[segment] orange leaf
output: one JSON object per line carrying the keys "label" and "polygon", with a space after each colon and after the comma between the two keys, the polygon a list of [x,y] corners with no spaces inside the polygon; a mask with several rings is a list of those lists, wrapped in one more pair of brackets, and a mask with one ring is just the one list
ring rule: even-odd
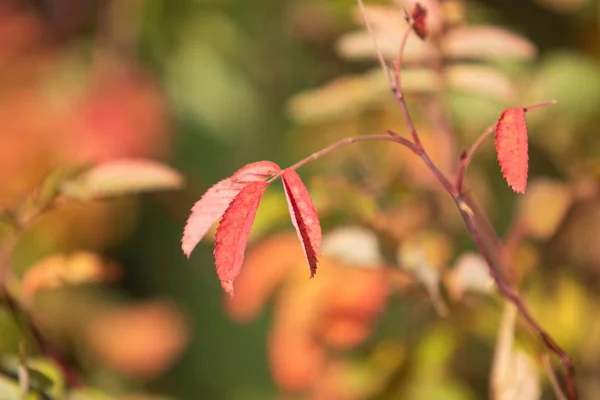
{"label": "orange leaf", "polygon": [[413,9],[411,17],[413,21],[413,29],[416,34],[423,40],[426,38],[427,34],[426,24],[427,10],[418,2],[416,2]]}
{"label": "orange leaf", "polygon": [[239,273],[243,262],[246,245],[259,203],[266,188],[269,183],[262,181],[247,183],[234,199],[226,210],[216,232],[214,253],[217,272],[223,288],[233,297],[233,282]]}
{"label": "orange leaf", "polygon": [[311,274],[311,278],[315,275],[317,267],[317,259],[320,253],[322,238],[322,233],[317,213],[309,193],[296,171],[292,169],[283,170],[282,179],[292,221],[302,244],[305,256],[310,268]]}
{"label": "orange leaf", "polygon": [[222,215],[233,200],[247,184],[252,182],[263,181],[269,177],[280,172],[280,167],[269,161],[260,161],[245,165],[230,177],[219,182],[211,187],[193,207],[190,215],[185,226],[182,241],[182,248],[184,253],[188,258],[193,250],[213,224]]}
{"label": "orange leaf", "polygon": [[524,193],[527,185],[528,165],[528,137],[525,116],[525,110],[522,106],[518,108],[510,108],[504,111],[497,123],[495,137],[495,146],[499,163],[504,177],[510,187],[517,193]]}
{"label": "orange leaf", "polygon": [[228,315],[238,322],[247,322],[255,318],[260,312],[276,287],[284,281],[292,268],[298,266],[302,261],[303,253],[297,242],[296,234],[290,231],[286,231],[268,237],[253,247],[245,259],[243,268],[236,280],[236,297],[228,299],[226,304]]}

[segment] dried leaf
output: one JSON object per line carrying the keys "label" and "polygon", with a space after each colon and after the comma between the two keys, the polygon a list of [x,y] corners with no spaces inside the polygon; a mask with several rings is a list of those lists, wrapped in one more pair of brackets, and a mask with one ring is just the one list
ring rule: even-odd
{"label": "dried leaf", "polygon": [[518,59],[531,60],[537,56],[537,50],[534,44],[524,38],[505,29],[492,26],[478,26],[474,27],[465,27],[452,30],[443,38],[442,46],[444,54],[450,58],[455,59],[475,59],[479,60]]}
{"label": "dried leaf", "polygon": [[262,181],[256,181],[246,184],[233,200],[224,213],[216,233],[214,254],[217,272],[223,288],[227,292],[233,296],[233,282],[239,273],[243,262],[245,249],[250,232],[256,213],[259,204],[263,194],[269,183]]}
{"label": "dried leaf", "polygon": [[309,193],[296,171],[292,169],[285,169],[282,175],[282,179],[288,203],[291,218],[303,247],[306,259],[309,265],[312,278],[316,272],[317,266],[317,259],[320,254],[321,249],[322,233],[317,213]]}
{"label": "dried leaf", "polygon": [[497,157],[504,177],[510,187],[517,193],[524,193],[527,185],[528,165],[528,137],[525,116],[525,111],[523,107],[517,108],[510,108],[504,111],[497,122],[495,137],[495,148],[497,153]]}
{"label": "dried leaf", "polygon": [[260,161],[254,163],[248,164],[240,169],[229,178],[223,180],[212,186],[192,208],[191,213],[187,221],[182,239],[182,249],[184,253],[188,258],[193,250],[217,219],[222,216],[229,205],[245,186],[252,182],[263,181],[269,177],[280,172],[280,168],[275,164],[269,161]]}
{"label": "dried leaf", "polygon": [[72,198],[85,200],[125,195],[153,191],[178,189],[183,186],[184,180],[180,174],[169,166],[152,160],[140,159],[120,159],[118,160],[105,162],[98,165],[73,180],[69,180],[62,185],[61,190],[62,194]]}
{"label": "dried leaf", "polygon": [[416,2],[413,9],[411,16],[413,23],[413,29],[416,34],[423,40],[427,37],[426,20],[427,14],[427,10],[418,2]]}

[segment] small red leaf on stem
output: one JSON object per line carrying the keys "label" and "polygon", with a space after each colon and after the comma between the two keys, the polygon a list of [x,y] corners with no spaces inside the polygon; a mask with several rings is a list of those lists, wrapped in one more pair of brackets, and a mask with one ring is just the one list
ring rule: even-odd
{"label": "small red leaf on stem", "polygon": [[245,186],[252,182],[263,181],[269,177],[278,174],[281,170],[277,165],[269,161],[260,161],[248,164],[240,169],[230,177],[219,182],[211,187],[193,207],[190,215],[185,226],[182,241],[182,249],[184,253],[188,258],[193,250],[217,219],[222,216],[225,211],[232,201]]}
{"label": "small red leaf on stem", "polygon": [[291,219],[300,240],[302,244],[305,256],[310,268],[311,274],[311,278],[315,275],[317,268],[317,259],[321,252],[322,233],[317,213],[309,193],[296,171],[292,169],[285,169],[282,175],[282,179],[287,200]]}
{"label": "small red leaf on stem", "polygon": [[233,297],[233,281],[238,275],[243,264],[244,254],[251,228],[254,221],[257,209],[264,192],[268,185],[264,180],[247,183],[229,205],[224,214],[216,233],[214,254],[217,273],[221,282],[222,288]]}
{"label": "small red leaf on stem", "polygon": [[413,22],[413,29],[416,34],[423,40],[427,37],[426,21],[427,11],[419,2],[416,2],[411,15]]}
{"label": "small red leaf on stem", "polygon": [[524,193],[527,185],[528,165],[528,137],[525,116],[525,110],[522,106],[518,108],[509,108],[502,113],[496,125],[495,142],[495,147],[499,163],[504,177],[510,187],[517,193]]}

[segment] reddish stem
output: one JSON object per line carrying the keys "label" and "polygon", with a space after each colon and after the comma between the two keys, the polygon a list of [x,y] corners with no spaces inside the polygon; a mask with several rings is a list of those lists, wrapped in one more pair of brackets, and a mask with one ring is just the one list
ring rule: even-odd
{"label": "reddish stem", "polygon": [[525,107],[524,108],[525,112],[530,111],[539,108],[545,107],[547,106],[554,105],[558,102],[555,100],[552,100],[540,103],[539,103]]}
{"label": "reddish stem", "polygon": [[[390,131],[386,131],[386,135],[371,135],[352,137],[342,139],[303,159],[288,168],[291,169],[297,169],[339,148],[349,144],[367,141],[390,141],[399,143],[410,149],[412,151],[418,154],[416,147],[411,141],[398,135]],[[277,179],[281,176],[282,172],[276,175],[275,175],[268,179],[269,183]]]}
{"label": "reddish stem", "polygon": [[414,123],[404,98],[404,94],[401,88],[401,71],[400,71],[403,60],[403,56],[408,37],[412,30],[412,26],[410,23],[405,30],[402,38],[397,61],[393,68],[394,76],[394,83],[391,87],[393,93],[398,103],[404,118],[407,122],[412,139],[415,145],[418,148],[422,149],[422,145]]}
{"label": "reddish stem", "polygon": [[[476,246],[486,262],[490,273],[502,295],[514,304],[530,326],[547,348],[559,357],[565,370],[567,389],[570,400],[576,400],[578,396],[574,381],[574,364],[566,352],[546,333],[532,316],[527,307],[516,293],[509,286],[496,266],[482,240],[472,216],[467,210],[470,209],[461,194],[458,185],[452,185],[450,181],[431,159],[421,143],[413,120],[408,109],[400,83],[401,82],[400,71],[401,65],[395,65],[394,71],[395,75],[395,80],[392,90],[400,106],[401,111],[412,135],[414,143],[409,147],[414,153],[418,154],[445,189],[452,196],[470,234]],[[461,188],[469,158],[467,153],[463,167],[459,183]],[[547,105],[553,104],[553,101],[528,107],[526,111]],[[403,52],[409,31],[403,36],[400,52]],[[361,0],[357,0],[365,18],[367,20]],[[382,59],[381,54],[377,49],[379,58]],[[401,144],[407,146],[405,142],[397,142]],[[396,135],[390,131],[390,135]]]}
{"label": "reddish stem", "polygon": [[463,189],[464,176],[469,165],[475,153],[485,139],[495,131],[495,125],[490,127],[480,135],[467,152],[461,158],[455,186],[458,193],[462,193]]}
{"label": "reddish stem", "polygon": [[373,42],[374,48],[376,52],[380,66],[385,74],[389,84],[391,88],[394,86],[394,82],[392,79],[388,66],[383,57],[378,44],[375,33],[371,26],[369,21],[366,17],[366,10],[364,4],[362,0],[357,0],[358,5],[367,29],[368,30]]}

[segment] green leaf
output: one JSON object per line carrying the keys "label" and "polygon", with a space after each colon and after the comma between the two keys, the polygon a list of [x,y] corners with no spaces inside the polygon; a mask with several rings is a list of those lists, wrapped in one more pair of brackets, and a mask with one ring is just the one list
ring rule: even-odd
{"label": "green leaf", "polygon": [[577,53],[563,52],[553,54],[544,59],[543,63],[535,82],[533,93],[537,101],[541,99],[558,99],[558,103],[552,107],[552,115],[560,117],[571,124],[576,123],[583,123],[597,117],[600,100],[600,65],[592,59]]}

